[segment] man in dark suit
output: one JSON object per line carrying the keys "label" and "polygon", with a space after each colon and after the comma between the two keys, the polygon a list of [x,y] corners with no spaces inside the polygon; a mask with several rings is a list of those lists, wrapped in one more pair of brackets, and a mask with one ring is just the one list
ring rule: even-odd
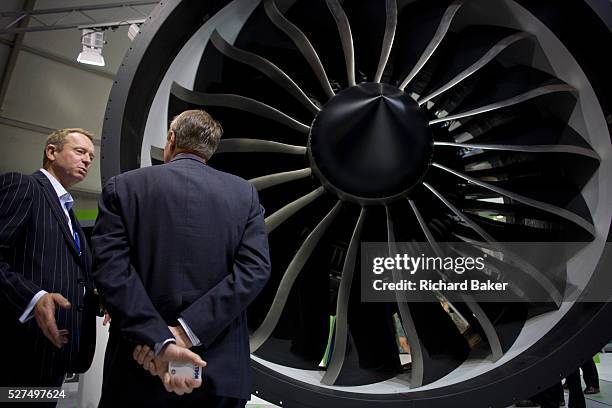
{"label": "man in dark suit", "polygon": [[67,190],[85,178],[94,156],[93,136],[82,128],[56,130],[47,139],[44,151],[43,168],[32,175],[9,173],[0,176],[0,318],[3,334],[0,338],[0,348],[3,352],[3,367],[0,371],[0,386],[61,386],[66,372],[85,372],[91,364],[95,347],[95,316],[97,305],[93,291],[93,283],[90,276],[91,256],[85,237],[72,209],[73,200]]}
{"label": "man in dark suit", "polygon": [[[113,319],[106,353],[102,394],[100,406],[145,405],[149,407],[157,406],[240,407],[250,398],[250,355],[245,310],[264,285],[270,274],[268,246],[263,214],[256,190],[245,180],[209,167],[206,163],[217,147],[222,131],[221,126],[203,110],[185,111],[172,121],[164,151],[165,164],[131,171],[110,179],[104,188],[99,205],[99,215],[92,238],[94,249],[94,281]],[[203,387],[166,387],[141,367],[160,375],[167,375],[166,350],[190,349],[209,364],[203,369]],[[178,396],[168,393],[168,389],[181,392],[194,390],[188,395]]]}

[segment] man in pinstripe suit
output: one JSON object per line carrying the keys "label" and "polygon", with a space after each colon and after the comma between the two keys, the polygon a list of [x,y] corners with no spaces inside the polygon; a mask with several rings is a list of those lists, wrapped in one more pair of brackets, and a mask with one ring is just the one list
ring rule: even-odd
{"label": "man in pinstripe suit", "polygon": [[61,386],[66,372],[83,372],[90,366],[95,346],[95,313],[97,306],[90,277],[91,257],[85,236],[72,211],[73,200],[67,190],[85,178],[94,156],[94,147],[91,134],[83,129],[61,129],[49,135],[44,149],[43,168],[31,175],[8,173],[0,176],[0,320],[3,331],[0,341],[4,362],[0,375],[0,386]]}

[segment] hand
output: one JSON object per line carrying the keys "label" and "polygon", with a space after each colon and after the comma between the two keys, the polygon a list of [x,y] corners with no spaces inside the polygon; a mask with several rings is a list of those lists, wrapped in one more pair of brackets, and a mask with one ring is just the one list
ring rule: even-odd
{"label": "hand", "polygon": [[169,392],[174,392],[179,395],[186,393],[191,393],[193,389],[200,387],[202,383],[201,379],[195,379],[176,375],[171,376],[168,371],[168,365],[169,361],[175,361],[185,363],[189,363],[202,368],[206,367],[206,362],[201,359],[200,356],[185,348],[180,347],[170,342],[155,359],[155,363],[165,388]]}
{"label": "hand", "polygon": [[154,361],[155,355],[153,349],[146,345],[139,345],[135,347],[133,353],[133,357],[143,368],[151,373],[151,375],[158,375],[157,368]]}
{"label": "hand", "polygon": [[64,309],[70,309],[71,305],[69,301],[60,294],[56,293],[45,293],[37,302],[34,308],[34,316],[39,327],[45,336],[58,348],[60,348],[68,342],[68,330],[59,330],[56,323],[55,316],[56,305]]}
{"label": "hand", "polygon": [[106,309],[103,309],[104,313],[104,314],[103,326],[107,326],[105,325],[111,322],[111,318],[110,315]]}
{"label": "hand", "polygon": [[[102,322],[102,326],[106,326],[110,321],[110,315],[102,303],[100,301],[100,307],[98,313],[98,316],[102,316],[99,314],[100,310],[104,315],[104,321]],[[99,297],[101,295],[98,293],[98,289],[94,288],[94,295]]]}
{"label": "hand", "polygon": [[180,347],[190,349],[193,345],[189,337],[181,325],[178,326],[167,326],[172,333],[176,340],[176,344]]}
{"label": "hand", "polygon": [[207,364],[196,354],[185,348],[180,347],[173,343],[168,343],[159,355],[156,358],[153,351],[147,346],[137,346],[134,350],[133,356],[135,360],[151,373],[159,376],[168,392],[174,392],[179,395],[186,393],[191,393],[193,389],[200,387],[202,383],[202,379],[196,379],[180,376],[171,376],[168,371],[168,365],[169,361],[175,361],[193,364],[202,368]]}
{"label": "hand", "polygon": [[399,339],[399,343],[402,350],[406,353],[410,353],[410,347],[406,336],[400,336]]}
{"label": "hand", "polygon": [[[141,345],[134,348],[133,357],[138,363],[142,365],[144,369],[148,371],[153,375],[158,375],[158,371],[154,359],[154,351],[149,347],[145,345]],[[167,326],[175,338],[176,344],[177,346],[188,349],[193,346],[182,326]]]}
{"label": "hand", "polygon": [[[158,375],[158,370],[154,362],[155,353],[150,347],[145,345],[146,346],[137,346],[134,348],[133,357],[142,367],[153,375]],[[168,328],[176,340],[176,345],[185,348],[191,348],[193,345],[182,326],[168,326]],[[105,317],[105,323],[106,321],[106,315]]]}

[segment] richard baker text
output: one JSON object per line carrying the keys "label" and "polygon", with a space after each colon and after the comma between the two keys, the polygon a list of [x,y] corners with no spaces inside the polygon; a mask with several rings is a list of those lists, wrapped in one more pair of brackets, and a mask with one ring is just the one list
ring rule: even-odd
{"label": "richard baker text", "polygon": [[508,288],[508,282],[495,282],[490,280],[482,281],[473,279],[456,282],[448,282],[441,280],[434,280],[424,279],[413,281],[403,279],[398,281],[387,282],[381,279],[377,279],[373,281],[373,288],[377,291],[466,291],[506,291]]}

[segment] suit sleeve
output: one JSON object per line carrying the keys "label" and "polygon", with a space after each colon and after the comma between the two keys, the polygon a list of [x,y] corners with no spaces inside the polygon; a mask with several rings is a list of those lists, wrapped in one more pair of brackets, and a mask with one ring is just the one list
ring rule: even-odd
{"label": "suit sleeve", "polygon": [[232,271],[221,281],[182,312],[181,316],[205,347],[209,346],[224,329],[245,310],[264,286],[270,275],[270,265],[267,235],[264,222],[263,209],[259,203],[257,193],[254,188],[251,189],[252,201],[245,229],[234,259]]}
{"label": "suit sleeve", "polygon": [[102,300],[113,319],[112,323],[114,327],[119,329],[126,338],[140,344],[145,344],[152,347],[156,344],[174,338],[167,325],[153,305],[143,285],[139,275],[130,262],[130,243],[128,237],[124,218],[116,191],[116,179],[112,178],[105,186],[99,201],[99,213],[92,236],[93,251],[94,255],[93,264],[93,278]]}
{"label": "suit sleeve", "polygon": [[11,265],[9,256],[13,249],[14,243],[18,236],[26,232],[28,220],[32,206],[35,185],[31,178],[18,173],[8,173],[0,176],[0,302],[3,307],[11,311],[14,315],[16,320],[22,315],[32,299],[41,289],[38,285],[27,279],[20,273],[14,271],[15,265]]}

